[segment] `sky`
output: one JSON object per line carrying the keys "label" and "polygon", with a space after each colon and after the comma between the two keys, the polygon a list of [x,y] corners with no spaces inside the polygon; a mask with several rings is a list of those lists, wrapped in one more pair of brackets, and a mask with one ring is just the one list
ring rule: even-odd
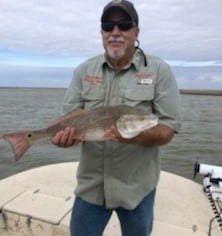
{"label": "sky", "polygon": [[[0,0],[0,86],[67,87],[71,79],[73,70],[77,65],[88,58],[104,52],[100,31],[100,19],[103,8],[109,1],[103,0],[84,1],[64,0]],[[222,89],[222,30],[221,26],[222,18],[222,0],[188,0],[184,1],[178,0],[134,0],[133,2],[138,12],[140,32],[139,36],[140,46],[146,53],[155,55],[160,57],[169,63],[174,71],[180,88],[195,89]]]}

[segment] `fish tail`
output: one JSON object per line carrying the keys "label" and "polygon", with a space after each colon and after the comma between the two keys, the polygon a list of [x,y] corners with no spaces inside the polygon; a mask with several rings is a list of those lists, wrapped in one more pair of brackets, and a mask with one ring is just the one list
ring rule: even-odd
{"label": "fish tail", "polygon": [[2,137],[9,142],[12,148],[15,155],[15,158],[17,161],[21,159],[24,154],[31,145],[31,143],[29,139],[28,138],[27,133],[23,132],[25,133],[20,132],[22,133],[12,133],[3,135]]}

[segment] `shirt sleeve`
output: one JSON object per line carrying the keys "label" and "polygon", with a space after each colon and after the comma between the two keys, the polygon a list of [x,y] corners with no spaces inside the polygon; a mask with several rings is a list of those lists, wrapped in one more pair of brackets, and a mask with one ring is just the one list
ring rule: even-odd
{"label": "shirt sleeve", "polygon": [[156,87],[155,88],[155,95],[154,99],[153,104],[154,113],[158,115],[160,124],[164,124],[172,128],[176,132],[178,132],[181,126],[182,119],[181,108],[181,101],[179,91],[175,77],[168,64],[167,65],[164,61],[160,60],[158,71]]}
{"label": "shirt sleeve", "polygon": [[63,112],[65,113],[71,110],[78,108],[83,108],[83,102],[81,98],[82,84],[82,78],[81,71],[82,71],[80,67],[78,67],[74,70],[73,75],[73,77],[66,93],[64,100],[63,108]]}

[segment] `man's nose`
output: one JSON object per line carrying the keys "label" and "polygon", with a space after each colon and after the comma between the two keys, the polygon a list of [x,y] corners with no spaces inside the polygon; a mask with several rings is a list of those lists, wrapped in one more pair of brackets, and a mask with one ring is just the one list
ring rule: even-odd
{"label": "man's nose", "polygon": [[115,35],[120,35],[121,31],[118,27],[119,26],[115,25],[112,31],[112,34]]}

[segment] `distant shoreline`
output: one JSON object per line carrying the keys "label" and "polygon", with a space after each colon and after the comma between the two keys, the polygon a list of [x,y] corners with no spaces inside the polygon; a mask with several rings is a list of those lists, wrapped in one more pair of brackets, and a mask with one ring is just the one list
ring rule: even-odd
{"label": "distant shoreline", "polygon": [[[222,96],[222,90],[203,90],[199,89],[201,90],[187,89],[180,89],[180,94],[187,95],[205,95],[218,96]],[[10,86],[6,87],[1,87],[0,85],[0,89],[62,89],[66,90],[68,88],[60,87],[62,88],[54,87],[8,87]]]}
{"label": "distant shoreline", "polygon": [[222,90],[188,90],[180,89],[180,94],[189,95],[205,95],[218,96],[222,96]]}

